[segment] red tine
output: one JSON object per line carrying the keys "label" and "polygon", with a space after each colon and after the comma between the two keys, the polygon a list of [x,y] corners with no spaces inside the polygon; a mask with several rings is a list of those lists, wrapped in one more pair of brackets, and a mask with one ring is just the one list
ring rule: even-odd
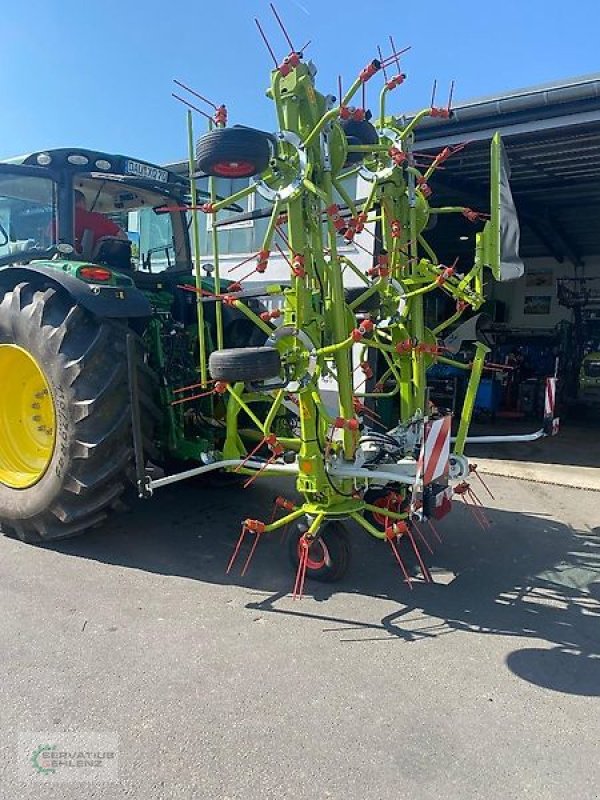
{"label": "red tine", "polygon": [[292,263],[288,257],[279,245],[278,243],[275,243],[275,247],[280,254],[287,262],[290,267],[292,267]]}
{"label": "red tine", "polygon": [[205,392],[201,393],[187,397],[182,398],[171,402],[171,406],[173,406],[181,404],[212,395],[214,390],[212,390]]}
{"label": "red tine", "polygon": [[174,98],[181,102],[188,107],[212,121],[212,117],[208,114],[191,103],[185,99],[174,93],[171,93]]}
{"label": "red tine", "polygon": [[265,438],[264,438],[249,452],[241,463],[235,467],[234,471],[237,472],[250,460],[251,460],[254,455],[258,452],[265,442]]}
{"label": "red tine", "polygon": [[433,550],[420,527],[416,525],[413,520],[413,526],[417,534],[427,549],[429,550],[430,554],[433,554]]}
{"label": "red tine", "polygon": [[400,69],[399,54],[397,53],[392,35],[389,35],[389,40],[391,45],[392,51],[392,53],[397,65],[398,71],[400,73]]}
{"label": "red tine", "polygon": [[309,546],[304,536],[299,540],[301,551],[292,597],[293,600],[301,599],[303,595],[304,584],[308,560]]}
{"label": "red tine", "polygon": [[244,566],[241,572],[241,576],[245,575],[254,554],[260,538],[262,534],[256,533],[255,531],[255,538],[248,556],[244,564]]}
{"label": "red tine", "polygon": [[290,246],[289,241],[284,232],[281,226],[276,226],[276,230],[278,234],[284,242],[289,249],[291,249]]}
{"label": "red tine", "polygon": [[448,111],[450,111],[452,102],[455,85],[455,81],[453,80],[452,80],[450,85],[448,101],[447,107]]}
{"label": "red tine", "polygon": [[432,578],[430,573],[423,560],[419,550],[412,534],[409,527],[406,531],[418,561],[425,581],[428,582],[432,582]]}
{"label": "red tine", "polygon": [[412,47],[408,46],[397,52],[393,52],[391,56],[387,57],[384,62],[386,67],[391,65],[394,60],[399,68],[399,56],[411,49]]}
{"label": "red tine", "polygon": [[279,25],[288,44],[290,48],[291,52],[295,52],[294,46],[276,9],[273,3],[271,1],[270,7]]}
{"label": "red tine", "polygon": [[437,81],[438,80],[434,79],[432,90],[431,107],[432,108],[434,108],[436,92],[437,88]]}
{"label": "red tine", "polygon": [[480,526],[484,531],[486,527],[484,522],[482,521],[479,510],[475,506],[472,500],[468,500],[465,493],[462,497],[463,501],[469,510],[475,520]]}
{"label": "red tine", "polygon": [[481,516],[482,521],[485,525],[485,527],[491,527],[491,523],[486,514],[485,513],[485,508],[483,504],[472,488],[467,492],[472,500],[474,507],[477,508],[478,512]]}
{"label": "red tine", "polygon": [[256,470],[254,474],[248,478],[248,479],[243,485],[244,489],[248,488],[260,475],[278,456],[274,454],[260,467],[260,469]]}
{"label": "red tine", "polygon": [[218,106],[191,88],[176,79],[173,79],[173,82],[180,87],[187,91],[194,96],[203,101],[212,107],[213,109],[218,110]]}
{"label": "red tine", "polygon": [[278,66],[278,62],[276,57],[257,18],[255,18],[255,23],[264,42],[273,60],[276,67]]}
{"label": "red tine", "polygon": [[388,81],[388,76],[386,70],[382,53],[380,46],[378,45],[377,47],[379,59],[382,66],[382,69],[384,77],[386,84]]}
{"label": "red tine", "polygon": [[432,532],[436,537],[440,543],[444,542],[436,527],[430,519],[427,519],[427,523],[430,528]]}
{"label": "red tine", "polygon": [[409,574],[406,569],[393,538],[390,538],[386,533],[386,538],[390,545],[395,558],[399,565],[411,591],[413,588],[411,579]]}
{"label": "red tine", "polygon": [[229,273],[233,272],[236,269],[240,267],[257,257],[258,253],[254,253],[229,269],[228,272]]}
{"label": "red tine", "polygon": [[[196,383],[174,389],[173,392],[175,394],[197,388],[207,388],[206,384],[200,383]],[[215,383],[214,379],[207,382],[210,383]]]}
{"label": "red tine", "polygon": [[226,571],[228,575],[236,559],[239,552],[247,531],[247,528],[245,524],[243,524],[241,533],[239,537],[229,562]]}
{"label": "red tine", "polygon": [[492,499],[496,499],[495,498],[490,489],[487,483],[482,477],[476,469],[473,470],[473,471],[486,490],[489,495]]}

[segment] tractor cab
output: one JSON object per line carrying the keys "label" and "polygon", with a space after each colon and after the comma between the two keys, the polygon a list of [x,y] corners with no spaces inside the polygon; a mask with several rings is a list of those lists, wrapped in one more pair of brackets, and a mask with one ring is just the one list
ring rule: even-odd
{"label": "tractor cab", "polygon": [[0,266],[28,263],[55,257],[107,267],[120,272],[190,271],[191,257],[186,214],[182,207],[190,202],[188,181],[169,170],[124,156],[72,148],[42,151],[0,162]]}

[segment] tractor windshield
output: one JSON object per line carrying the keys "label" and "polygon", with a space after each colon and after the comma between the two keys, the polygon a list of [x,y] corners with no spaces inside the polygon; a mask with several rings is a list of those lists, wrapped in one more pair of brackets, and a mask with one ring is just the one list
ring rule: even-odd
{"label": "tractor windshield", "polygon": [[0,173],[0,258],[15,256],[22,252],[39,250],[45,251],[55,243],[56,231],[56,200],[55,183],[49,178],[13,173]]}
{"label": "tractor windshield", "polygon": [[583,362],[583,369],[585,377],[600,379],[600,360],[588,360]]}

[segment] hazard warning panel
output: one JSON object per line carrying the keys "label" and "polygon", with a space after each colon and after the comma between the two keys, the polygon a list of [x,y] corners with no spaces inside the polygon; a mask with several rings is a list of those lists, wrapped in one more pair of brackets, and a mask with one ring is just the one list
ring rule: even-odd
{"label": "hazard warning panel", "polygon": [[556,403],[556,394],[557,380],[555,376],[546,378],[544,413],[544,432],[548,435],[556,435],[559,430],[560,419],[554,416]]}
{"label": "hazard warning panel", "polygon": [[451,415],[425,423],[424,445],[421,457],[423,461],[423,484],[427,485],[442,477],[447,477],[449,468],[451,421]]}
{"label": "hazard warning panel", "polygon": [[451,425],[451,414],[424,423],[423,440],[420,455],[418,460],[411,501],[411,514],[416,517],[423,517],[423,499],[426,488],[432,484],[437,483],[447,485],[449,466]]}

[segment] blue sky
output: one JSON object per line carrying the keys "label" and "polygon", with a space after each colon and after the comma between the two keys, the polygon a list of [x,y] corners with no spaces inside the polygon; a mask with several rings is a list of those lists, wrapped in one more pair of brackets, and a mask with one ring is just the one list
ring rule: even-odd
{"label": "blue sky", "polygon": [[[279,58],[288,49],[265,0],[186,0],[4,0],[1,18],[0,95],[3,100],[0,157],[46,148],[72,145],[123,153],[159,163],[184,157],[186,147],[184,107],[171,98],[172,78],[178,78],[217,102],[227,102],[231,121],[273,130],[274,114],[265,94],[271,61],[252,20],[259,16]],[[428,104],[434,77],[438,80],[441,101],[445,99],[449,80],[456,79],[455,101],[600,70],[597,51],[600,10],[596,0],[577,0],[569,5],[552,0],[505,0],[501,3],[437,0],[426,3],[395,0],[277,0],[276,4],[296,47],[312,39],[307,53],[319,68],[318,85],[322,91],[337,93],[337,74],[342,72],[346,87],[392,33],[398,47],[413,46],[401,62],[409,80],[395,93],[391,110],[400,114]],[[374,102],[376,89],[370,88],[369,97]],[[198,132],[205,126],[202,118],[198,118]],[[567,18],[571,8],[577,19]]]}

